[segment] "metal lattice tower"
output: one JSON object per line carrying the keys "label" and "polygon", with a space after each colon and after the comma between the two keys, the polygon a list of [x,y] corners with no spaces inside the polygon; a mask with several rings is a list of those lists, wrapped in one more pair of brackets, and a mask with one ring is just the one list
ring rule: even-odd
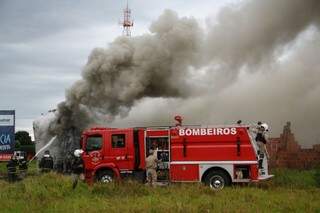
{"label": "metal lattice tower", "polygon": [[123,22],[122,20],[121,24],[123,27],[123,35],[127,36],[131,36],[131,29],[133,26],[133,20],[131,20],[131,11],[128,6],[128,2],[127,0],[127,5],[125,9],[123,11],[124,13],[123,18]]}

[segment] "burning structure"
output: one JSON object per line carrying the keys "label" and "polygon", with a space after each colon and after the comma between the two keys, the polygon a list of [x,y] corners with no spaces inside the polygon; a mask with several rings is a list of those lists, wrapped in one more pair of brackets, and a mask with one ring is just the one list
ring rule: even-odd
{"label": "burning structure", "polygon": [[41,157],[45,150],[50,150],[50,152],[54,157],[55,167],[63,170],[63,166],[65,159],[65,157],[71,152],[79,147],[80,135],[81,133],[77,131],[77,129],[72,127],[67,131],[63,133],[59,134],[55,136],[53,134],[55,133],[50,134],[52,127],[51,125],[55,123],[57,118],[57,110],[50,110],[47,114],[43,114],[42,116],[35,120],[33,124],[35,141],[36,141],[36,153],[40,152]]}
{"label": "burning structure", "polygon": [[[118,36],[107,48],[97,48],[92,51],[82,73],[82,79],[74,83],[66,92],[66,100],[58,104],[57,111],[52,112],[35,122],[36,139],[40,147],[53,137],[58,135],[50,149],[58,156],[64,156],[65,152],[78,146],[79,133],[93,125],[109,125],[115,120],[127,117],[131,109],[142,100],[150,98],[177,100],[166,105],[167,109],[178,107],[181,114],[190,114],[191,120],[213,117],[216,122],[224,123],[226,119],[235,120],[240,117],[252,120],[264,120],[271,123],[283,115],[299,120],[303,128],[310,105],[303,105],[295,99],[297,83],[307,76],[303,73],[306,69],[309,74],[308,83],[299,89],[299,94],[309,94],[307,101],[314,106],[320,106],[319,102],[315,100],[310,90],[318,88],[319,70],[313,66],[318,63],[319,44],[320,2],[316,0],[284,0],[254,1],[248,0],[235,7],[231,6],[224,8],[218,16],[216,23],[208,25],[206,30],[202,29],[194,18],[180,17],[174,12],[167,9],[150,27],[150,34],[133,37]],[[294,109],[304,107],[305,112],[302,117],[295,112],[279,110],[266,103],[272,97],[275,93],[269,90],[264,75],[260,80],[258,74],[265,73],[272,68],[274,75],[267,75],[267,81],[285,79],[288,87],[273,88],[286,94],[278,92],[281,103],[289,105]],[[308,44],[299,48],[289,58],[288,47],[300,37],[303,32],[311,29],[315,36]],[[249,82],[254,88],[234,84],[241,76],[255,74],[255,84]],[[308,118],[320,120],[319,114],[312,113]],[[169,111],[165,110],[157,114],[159,118]],[[246,101],[250,102],[254,99],[256,103],[243,106]],[[288,75],[282,70],[291,70]],[[313,131],[310,135],[315,135],[317,131]],[[235,107],[237,107],[237,115],[235,115]],[[264,91],[261,96],[256,94]],[[303,59],[303,64],[297,63]]]}

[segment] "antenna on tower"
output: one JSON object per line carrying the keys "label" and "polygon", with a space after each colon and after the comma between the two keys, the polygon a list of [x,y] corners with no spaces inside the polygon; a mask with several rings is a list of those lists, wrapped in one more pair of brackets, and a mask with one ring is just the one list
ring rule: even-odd
{"label": "antenna on tower", "polygon": [[123,35],[128,36],[130,37],[131,35],[131,29],[133,26],[133,20],[131,20],[131,9],[129,9],[128,2],[128,0],[127,0],[127,4],[125,9],[123,11],[123,21],[119,23],[123,26]]}

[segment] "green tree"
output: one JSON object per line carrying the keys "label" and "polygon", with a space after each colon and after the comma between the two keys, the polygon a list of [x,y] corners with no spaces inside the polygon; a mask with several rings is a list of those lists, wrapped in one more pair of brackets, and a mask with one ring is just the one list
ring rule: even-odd
{"label": "green tree", "polygon": [[18,143],[23,146],[24,145],[33,145],[33,143],[31,139],[31,137],[27,131],[19,131],[15,133],[15,140],[20,142]]}
{"label": "green tree", "polygon": [[15,149],[19,149],[21,146],[20,142],[17,140],[15,140]]}

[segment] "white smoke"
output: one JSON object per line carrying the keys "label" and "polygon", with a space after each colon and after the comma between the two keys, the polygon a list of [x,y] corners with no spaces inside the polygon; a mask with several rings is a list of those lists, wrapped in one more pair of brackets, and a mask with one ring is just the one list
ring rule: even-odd
{"label": "white smoke", "polygon": [[[49,135],[48,134],[50,124],[56,119],[57,113],[58,112],[49,112],[49,113],[42,115],[33,122],[33,127],[35,140],[39,145],[39,147],[42,147],[49,139],[50,141],[51,136]],[[36,153],[38,150],[37,148]]]}

